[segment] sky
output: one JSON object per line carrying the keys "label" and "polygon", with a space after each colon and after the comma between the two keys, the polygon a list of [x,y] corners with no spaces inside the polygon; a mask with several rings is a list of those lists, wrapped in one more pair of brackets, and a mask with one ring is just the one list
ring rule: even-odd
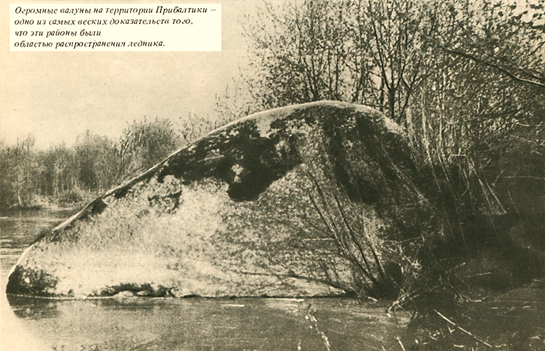
{"label": "sky", "polygon": [[2,42],[0,56],[0,140],[10,145],[32,132],[36,140],[36,147],[44,149],[60,143],[72,144],[79,135],[87,130],[116,139],[129,121],[159,118],[169,119],[176,123],[190,112],[201,116],[214,115],[215,95],[221,95],[247,62],[247,45],[243,33],[242,22],[245,14],[255,11],[256,2],[249,0],[219,0],[210,2],[222,4],[222,52],[10,52],[7,46],[9,42],[9,2],[1,0],[0,37]]}
{"label": "sky", "polygon": [[[44,149],[52,145],[64,143],[71,145],[78,136],[87,130],[116,139],[130,121],[159,118],[172,120],[175,125],[190,112],[199,116],[214,116],[215,96],[222,96],[226,88],[247,64],[247,47],[242,25],[246,14],[251,16],[260,1],[248,0],[211,0],[205,2],[222,3],[222,52],[10,52],[8,47],[9,39],[9,3],[40,2],[36,0],[0,0],[0,140],[10,145],[32,133],[35,138],[37,147]],[[149,4],[151,1],[123,0],[109,3],[136,3]],[[70,3],[82,3],[89,0],[77,0]],[[279,6],[285,0],[273,0]],[[184,3],[198,2],[189,0]]]}

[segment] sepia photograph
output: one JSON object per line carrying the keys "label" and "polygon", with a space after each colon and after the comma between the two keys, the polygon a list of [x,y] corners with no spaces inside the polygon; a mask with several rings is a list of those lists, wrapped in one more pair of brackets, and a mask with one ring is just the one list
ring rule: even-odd
{"label": "sepia photograph", "polygon": [[233,0],[164,2],[0,0],[0,351],[196,351],[200,350],[419,351],[464,350],[545,351],[545,0]]}

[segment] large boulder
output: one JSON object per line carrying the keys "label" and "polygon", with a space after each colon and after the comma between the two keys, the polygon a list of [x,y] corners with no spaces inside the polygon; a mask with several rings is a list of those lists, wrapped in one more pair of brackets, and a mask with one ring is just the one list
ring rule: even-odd
{"label": "large boulder", "polygon": [[307,296],[342,294],[356,291],[361,278],[378,279],[386,270],[380,264],[389,226],[387,210],[413,201],[419,194],[411,185],[411,170],[405,137],[399,126],[375,110],[362,106],[336,102],[318,102],[282,108],[256,114],[227,125],[188,145],[141,175],[95,199],[74,216],[41,238],[26,250],[9,276],[7,292],[13,294],[62,297],[119,296]]}

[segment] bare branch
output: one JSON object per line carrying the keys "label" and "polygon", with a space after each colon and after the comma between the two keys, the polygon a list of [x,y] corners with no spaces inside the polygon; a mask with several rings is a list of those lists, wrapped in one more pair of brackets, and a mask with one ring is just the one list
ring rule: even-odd
{"label": "bare branch", "polygon": [[442,48],[445,52],[472,60],[476,62],[496,69],[502,72],[517,81],[535,86],[542,88],[545,88],[545,81],[534,75],[530,75],[534,79],[539,79],[539,81],[530,80],[518,76],[514,73],[507,69],[491,62],[479,58],[467,53],[455,50],[444,48]]}

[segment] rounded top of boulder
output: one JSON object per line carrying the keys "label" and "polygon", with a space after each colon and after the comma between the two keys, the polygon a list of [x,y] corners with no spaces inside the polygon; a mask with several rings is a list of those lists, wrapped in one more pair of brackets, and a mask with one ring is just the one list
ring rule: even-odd
{"label": "rounded top of boulder", "polygon": [[[389,132],[398,133],[402,133],[405,131],[399,125],[376,110],[365,105],[361,105],[347,102],[328,100],[318,101],[286,106],[259,112],[250,115],[234,121],[219,128],[211,133],[213,133],[233,126],[244,121],[251,120],[263,120],[265,121],[283,116],[289,115],[298,110],[312,108],[328,108],[349,109],[363,114],[380,116],[384,121],[385,125]],[[207,137],[205,136],[200,139]]]}
{"label": "rounded top of boulder", "polygon": [[323,138],[328,139],[328,153],[333,152],[335,158],[346,152],[346,142],[351,143],[350,138],[363,140],[376,153],[387,144],[387,149],[400,149],[393,154],[404,154],[404,130],[393,121],[378,111],[367,106],[345,102],[324,100],[320,101],[287,106],[256,113],[231,122],[184,146],[150,169],[109,191],[89,204],[81,211],[54,229],[54,231],[62,230],[76,219],[101,212],[106,205],[110,197],[121,198],[137,183],[157,177],[160,183],[166,177],[171,175],[187,184],[203,178],[214,177],[230,184],[230,196],[235,200],[254,200],[273,181],[281,177],[296,164],[305,163],[301,158],[301,141],[306,138],[307,149],[323,144]]}
{"label": "rounded top of boulder", "polygon": [[[180,149],[149,170],[100,196],[27,249],[10,275],[8,293],[44,296],[108,296],[124,291],[146,291],[153,296],[184,296],[193,294],[205,296],[307,296],[350,291],[347,264],[338,254],[330,238],[315,236],[327,231],[328,223],[322,223],[316,201],[345,201],[355,213],[380,207],[383,212],[390,201],[398,204],[409,198],[406,174],[411,158],[406,155],[407,145],[401,128],[379,112],[368,107],[340,102],[323,101],[279,108],[246,117],[218,129]],[[335,263],[330,272],[314,265],[323,258]],[[377,227],[381,226],[379,217],[370,222]],[[328,281],[328,277],[338,277],[338,281]],[[309,228],[308,220],[315,221]]]}

